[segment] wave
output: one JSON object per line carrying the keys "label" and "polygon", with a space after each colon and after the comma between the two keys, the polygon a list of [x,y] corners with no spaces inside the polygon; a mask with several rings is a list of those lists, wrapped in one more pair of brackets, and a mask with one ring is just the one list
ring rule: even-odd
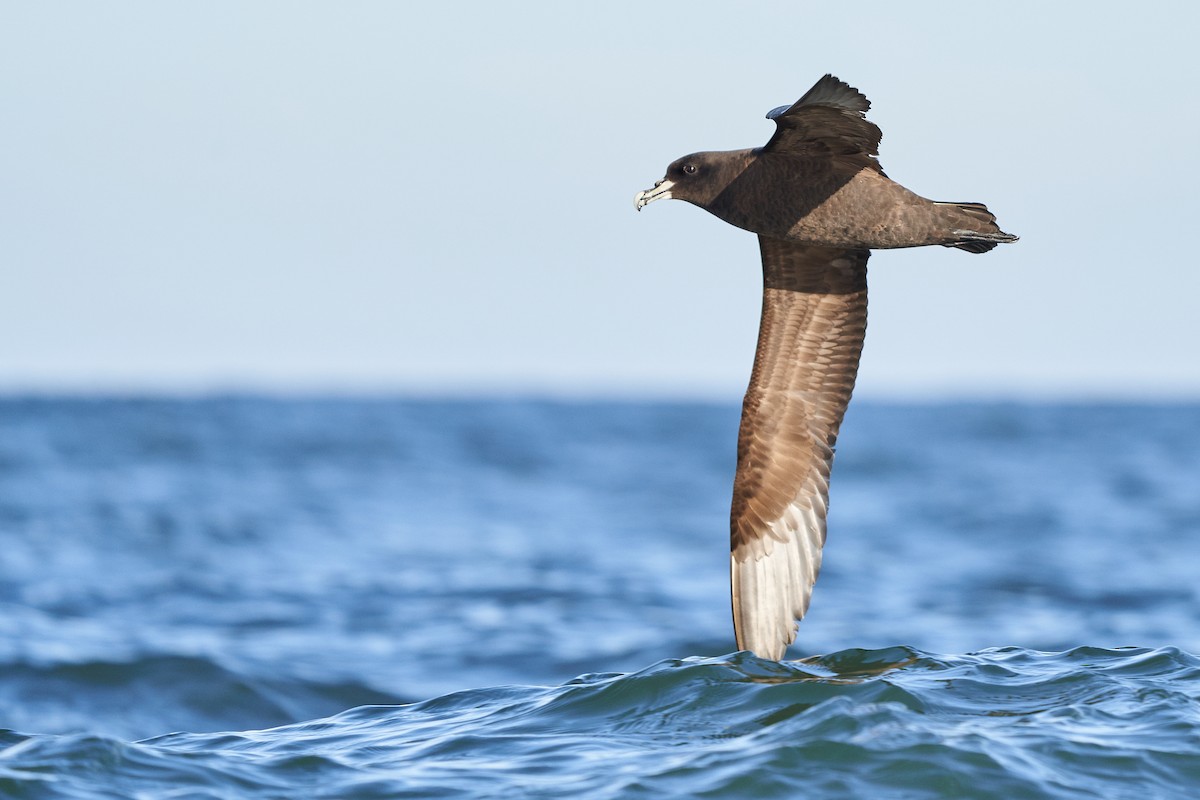
{"label": "wave", "polygon": [[85,731],[119,740],[139,738],[169,730],[212,731],[251,726],[281,725],[365,704],[394,703],[402,699],[353,681],[314,681],[280,673],[270,665],[225,665],[205,657],[148,654],[117,661],[90,660],[64,663],[9,662],[1,664],[0,707],[5,711],[0,723],[16,729],[61,732]]}
{"label": "wave", "polygon": [[238,733],[176,733],[135,742],[87,734],[49,736],[7,733],[0,737],[0,793],[23,797],[135,796],[172,787],[189,797],[543,797],[626,798],[674,796],[740,797],[977,798],[1184,797],[1200,780],[1200,660],[1175,648],[1082,648],[1053,654],[1011,647],[949,657],[896,646],[880,650],[849,650],[795,662],[766,662],[747,654],[663,661],[631,674],[589,674],[555,687],[513,686],[471,690],[408,705],[368,705],[314,721]]}

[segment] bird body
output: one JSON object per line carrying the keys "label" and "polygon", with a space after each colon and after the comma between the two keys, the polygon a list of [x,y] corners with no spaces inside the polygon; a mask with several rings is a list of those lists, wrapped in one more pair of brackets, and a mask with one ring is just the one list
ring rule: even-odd
{"label": "bird body", "polygon": [[992,215],[981,204],[940,202],[923,198],[887,177],[881,170],[826,156],[774,152],[761,148],[742,150],[693,153],[672,164],[662,185],[669,183],[669,196],[696,204],[729,224],[758,234],[784,240],[842,248],[885,249],[935,245],[964,247],[972,250],[1015,239],[999,230]]}
{"label": "bird body", "polygon": [[758,234],[763,267],[764,293],[758,345],[742,412],[731,511],[731,574],[734,627],[738,646],[764,658],[779,659],[796,636],[797,622],[807,611],[825,544],[830,472],[839,429],[853,389],[865,335],[867,312],[867,262],[872,249],[941,245],[981,253],[1017,238],[1000,230],[983,204],[931,202],[887,178],[877,160],[880,129],[864,118],[870,104],[860,92],[828,74],[794,104],[769,112],[778,129],[765,147],[733,151],[693,153],[670,164],[664,178],[634,198],[638,209],[657,199],[676,198],[698,205],[728,223]]}

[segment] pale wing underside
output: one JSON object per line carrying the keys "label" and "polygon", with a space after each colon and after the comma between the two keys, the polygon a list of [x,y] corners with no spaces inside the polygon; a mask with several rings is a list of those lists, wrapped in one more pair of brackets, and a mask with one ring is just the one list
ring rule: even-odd
{"label": "pale wing underside", "polygon": [[837,434],[853,388],[866,327],[866,263],[870,252],[810,246],[759,236],[764,270],[764,299],[758,347],[741,420],[731,520],[731,564],[733,615],[738,646],[764,658],[779,659],[795,637],[797,622],[806,612],[820,565],[826,530],[829,478]]}

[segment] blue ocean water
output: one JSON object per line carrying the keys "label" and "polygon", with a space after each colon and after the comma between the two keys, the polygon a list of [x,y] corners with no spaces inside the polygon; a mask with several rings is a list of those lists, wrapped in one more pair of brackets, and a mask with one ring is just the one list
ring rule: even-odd
{"label": "blue ocean water", "polygon": [[1186,798],[1200,790],[1200,515],[1200,405],[851,404],[835,465],[825,567],[790,661],[776,664],[734,651],[728,605],[727,518],[738,409],[731,405],[516,400],[226,398],[198,399],[0,398],[0,730],[0,796],[19,798],[573,797]]}

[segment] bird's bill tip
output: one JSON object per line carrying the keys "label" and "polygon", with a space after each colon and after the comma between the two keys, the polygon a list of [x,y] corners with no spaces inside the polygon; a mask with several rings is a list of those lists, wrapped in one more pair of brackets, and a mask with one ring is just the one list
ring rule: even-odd
{"label": "bird's bill tip", "polygon": [[669,199],[672,197],[671,190],[675,182],[663,179],[656,182],[652,188],[644,191],[639,191],[635,196],[635,208],[639,211],[646,205],[656,200],[663,199]]}

